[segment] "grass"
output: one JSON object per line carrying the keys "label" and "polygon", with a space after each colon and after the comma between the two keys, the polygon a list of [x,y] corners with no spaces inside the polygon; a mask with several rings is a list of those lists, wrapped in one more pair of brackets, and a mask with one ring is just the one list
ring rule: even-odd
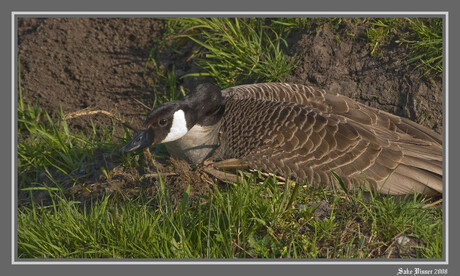
{"label": "grass", "polygon": [[368,40],[372,42],[372,46],[371,55],[376,56],[381,44],[385,42],[388,42],[391,31],[395,28],[395,24],[399,21],[397,18],[386,18],[384,19],[375,19],[371,22],[371,26],[366,30],[366,35]]}
{"label": "grass", "polygon": [[[408,197],[399,202],[392,197],[375,197],[368,202],[356,194],[352,201],[333,193],[302,187],[294,208],[288,205],[291,192],[289,186],[278,186],[274,178],[269,178],[258,186],[253,176],[247,176],[241,184],[233,185],[224,193],[215,184],[204,203],[193,206],[188,203],[189,188],[178,205],[172,203],[167,185],[162,182],[160,192],[151,197],[126,198],[122,199],[108,196],[93,202],[89,208],[82,207],[79,203],[54,194],[52,206],[34,206],[30,208],[20,208],[18,214],[18,250],[20,258],[200,258],[204,259],[235,258],[357,258],[384,257],[397,248],[393,242],[399,234],[426,241],[416,249],[416,257],[439,258],[442,253],[442,239],[438,239],[441,228],[441,210],[437,208],[424,208],[424,201],[417,197]],[[314,212],[321,202],[331,202],[330,211],[321,218]]]}
{"label": "grass", "polygon": [[201,47],[189,58],[194,60],[206,73],[193,73],[185,76],[211,76],[221,88],[225,88],[249,82],[276,82],[283,81],[288,74],[294,69],[296,57],[287,60],[283,50],[288,47],[286,40],[287,35],[292,31],[305,25],[307,20],[291,18],[283,19],[270,19],[262,20],[254,18],[182,18],[169,21],[170,39],[186,38],[196,43]]}
{"label": "grass", "polygon": [[442,19],[439,18],[431,20],[413,19],[408,18],[411,27],[416,33],[417,37],[411,40],[404,40],[404,42],[409,44],[412,48],[411,57],[408,61],[410,63],[419,61],[422,65],[426,67],[428,72],[433,72],[437,74],[441,74],[443,69],[443,47],[442,32],[443,30]]}
{"label": "grass", "polygon": [[424,67],[426,72],[430,74],[441,74],[443,69],[442,59],[443,55],[443,43],[442,39],[443,25],[442,18],[378,18],[371,20],[370,25],[366,31],[366,37],[372,44],[371,55],[378,56],[379,48],[383,45],[388,45],[393,42],[409,45],[410,52],[407,56],[407,64],[415,63],[417,67]]}
{"label": "grass", "polygon": [[[92,197],[90,203],[77,200],[68,190],[77,185],[85,189],[85,180],[78,177],[86,173],[95,173],[88,169],[94,162],[94,152],[99,149],[119,157],[121,166],[127,170],[141,171],[141,162],[149,161],[144,153],[117,156],[118,144],[113,141],[128,141],[131,137],[126,129],[123,137],[115,137],[115,121],[112,129],[99,129],[93,124],[92,133],[75,133],[62,117],[53,120],[38,103],[30,106],[24,103],[19,74],[18,122],[18,179],[19,201],[17,221],[17,250],[19,258],[201,258],[205,259],[260,258],[304,259],[327,258],[442,258],[442,209],[428,205],[427,200],[420,196],[409,196],[401,199],[374,194],[366,198],[362,190],[345,194],[308,185],[302,186],[279,185],[276,179],[246,174],[242,183],[222,185],[211,184],[211,189],[198,200],[191,200],[191,187],[186,188],[182,196],[177,201],[167,179],[148,183],[158,191],[152,195],[145,192],[133,197],[117,193],[108,193],[101,197]],[[311,20],[291,18],[261,20],[225,18],[218,19],[188,18],[169,21],[169,39],[172,44],[171,51],[180,49],[177,44],[191,41],[199,46],[192,59],[223,88],[246,82],[267,81],[282,81],[295,66],[295,58],[288,60],[284,53],[289,46],[286,41],[289,34],[307,25]],[[153,68],[153,74],[147,77],[155,84],[156,106],[185,94],[174,68],[161,70],[155,59],[157,49],[153,49],[145,67]],[[391,32],[391,22],[383,21],[374,26],[373,42],[378,42],[375,53]],[[428,51],[422,39],[404,41],[414,49],[414,54]],[[411,246],[398,246],[399,237],[408,237],[412,242]],[[111,172],[101,166],[100,172],[109,182]],[[133,175],[133,186],[142,182],[143,176]],[[425,61],[431,64],[429,56],[424,55],[413,62]],[[160,93],[158,87],[168,86],[168,93]],[[338,29],[341,20],[331,20]],[[40,200],[39,195],[44,193],[48,200]],[[431,36],[431,31],[426,31],[426,37]]]}
{"label": "grass", "polygon": [[[152,109],[163,103],[168,101],[172,101],[176,100],[185,95],[185,91],[180,89],[179,84],[180,81],[176,73],[174,65],[173,65],[171,70],[161,70],[155,58],[157,50],[156,48],[152,48],[152,49],[145,65],[144,72],[144,79],[151,79],[153,85],[153,89],[155,100]],[[161,93],[158,87],[163,87],[165,86],[169,88],[167,93]],[[146,74],[151,71],[151,75]]]}
{"label": "grass", "polygon": [[[114,133],[115,127],[111,130],[104,128],[98,130],[91,120],[92,130],[91,134],[77,133],[70,130],[61,109],[61,115],[57,120],[53,120],[47,112],[37,103],[31,106],[24,103],[20,73],[18,72],[19,87],[18,94],[17,127],[18,138],[17,147],[18,187],[21,195],[31,190],[40,190],[50,188],[65,189],[61,185],[62,181],[56,179],[57,175],[65,175],[66,180],[70,180],[71,185],[85,185],[72,175],[77,171],[85,170],[92,161],[95,150],[113,151],[119,146],[113,142],[115,140]],[[131,138],[125,128],[125,136],[116,138],[127,141]]]}

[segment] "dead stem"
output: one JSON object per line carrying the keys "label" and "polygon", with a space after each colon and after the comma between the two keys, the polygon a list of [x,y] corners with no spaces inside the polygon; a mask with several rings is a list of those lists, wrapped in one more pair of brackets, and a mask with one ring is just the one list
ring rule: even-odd
{"label": "dead stem", "polygon": [[147,174],[141,175],[147,178],[156,178],[172,176],[176,176],[179,174],[175,173],[154,173],[150,174]]}
{"label": "dead stem", "polygon": [[89,108],[88,108],[81,110],[77,111],[64,115],[63,120],[67,120],[76,118],[82,116],[88,116],[98,114],[103,114],[112,118],[120,122],[129,129],[134,130],[131,126],[126,123],[126,121],[115,115],[105,110],[92,110]]}
{"label": "dead stem", "polygon": [[424,205],[423,208],[427,208],[435,206],[442,203],[443,201],[443,199],[440,199],[432,203]]}

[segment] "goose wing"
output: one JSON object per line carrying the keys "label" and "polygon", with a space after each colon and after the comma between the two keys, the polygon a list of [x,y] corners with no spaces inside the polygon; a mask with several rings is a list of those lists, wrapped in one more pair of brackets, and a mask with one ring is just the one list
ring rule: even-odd
{"label": "goose wing", "polygon": [[431,195],[442,192],[442,140],[440,135],[411,121],[361,104],[341,95],[334,95],[308,86],[274,83],[237,86],[223,91],[226,101],[226,108],[221,127],[222,140],[219,158],[238,158],[246,161],[252,167],[307,181],[311,183],[327,185],[333,182],[329,171],[334,170],[351,189],[366,182],[383,193],[396,194],[407,194],[415,191]]}

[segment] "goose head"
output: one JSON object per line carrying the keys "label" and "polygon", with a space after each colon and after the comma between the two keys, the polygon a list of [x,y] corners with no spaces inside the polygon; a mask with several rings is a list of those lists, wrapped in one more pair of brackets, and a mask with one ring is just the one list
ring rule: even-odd
{"label": "goose head", "polygon": [[159,106],[150,113],[139,131],[129,143],[120,149],[120,153],[125,153],[144,148],[153,145],[175,141],[183,137],[192,128],[196,125],[205,126],[209,126],[214,124],[219,120],[223,113],[224,101],[221,91],[217,86],[208,83],[198,85],[194,91],[180,100],[165,103]]}

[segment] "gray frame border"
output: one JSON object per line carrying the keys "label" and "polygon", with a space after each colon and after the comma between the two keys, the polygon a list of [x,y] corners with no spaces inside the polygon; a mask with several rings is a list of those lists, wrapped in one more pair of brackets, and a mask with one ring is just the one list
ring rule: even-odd
{"label": "gray frame border", "polygon": [[[234,265],[238,264],[265,265],[273,265],[280,264],[284,265],[299,264],[317,265],[322,267],[326,265],[357,265],[361,266],[376,265],[394,266],[398,265],[404,268],[410,268],[416,266],[426,266],[426,265],[443,267],[449,264],[449,202],[450,195],[448,191],[449,145],[449,99],[449,71],[448,67],[449,57],[448,49],[449,45],[449,22],[448,12],[218,12],[198,11],[196,12],[11,12],[11,19],[12,28],[11,37],[12,41],[11,48],[11,82],[12,88],[11,109],[12,122],[11,149],[12,165],[11,170],[12,184],[11,199],[13,199],[11,210],[15,210],[16,181],[15,176],[17,171],[15,155],[16,141],[16,108],[15,91],[17,91],[16,73],[16,20],[17,16],[56,16],[115,17],[156,17],[189,16],[309,16],[333,16],[348,17],[361,16],[365,17],[380,16],[444,16],[445,27],[444,32],[444,64],[445,68],[443,81],[444,87],[444,148],[444,169],[445,181],[444,216],[444,257],[442,261],[411,261],[403,262],[390,260],[385,262],[364,260],[357,262],[347,260],[341,261],[286,261],[279,262],[275,261],[222,261],[216,260],[212,261],[183,261],[179,260],[169,261],[147,261],[135,260],[131,262],[113,260],[115,261],[61,261],[57,260],[49,261],[17,261],[15,251],[16,212],[12,212],[11,245],[11,265],[38,265],[60,264],[64,265],[91,264],[118,265],[135,264],[200,265],[205,264]],[[398,271],[394,269],[394,275]]]}

